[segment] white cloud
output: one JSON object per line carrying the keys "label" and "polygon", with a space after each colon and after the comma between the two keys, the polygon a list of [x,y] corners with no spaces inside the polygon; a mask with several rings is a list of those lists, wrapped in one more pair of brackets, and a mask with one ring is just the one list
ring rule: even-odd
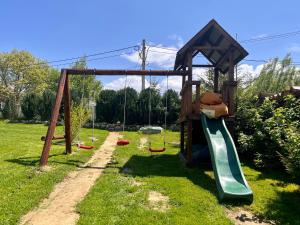
{"label": "white cloud", "polygon": [[254,78],[258,77],[260,73],[263,68],[264,64],[261,64],[255,67],[252,65],[246,64],[242,64],[238,66],[238,76],[242,77],[248,75],[253,79]]}
{"label": "white cloud", "polygon": [[[121,77],[108,83],[104,85],[104,89],[119,90],[124,88],[125,87],[125,83],[126,79],[125,77]],[[133,88],[138,91],[142,90],[141,89],[141,77],[139,76],[128,76],[127,79],[127,87],[129,87]],[[145,82],[145,86],[148,87],[149,87],[149,83],[147,79]]]}
{"label": "white cloud", "polygon": [[[167,47],[162,46],[164,45],[155,45],[158,47],[153,47],[152,45],[150,46],[146,46],[146,51],[147,57],[146,59],[147,65],[151,65],[160,67],[165,69],[169,69],[173,67],[175,62],[176,54],[178,48],[173,46]],[[139,54],[139,52],[134,52],[130,54],[123,55],[123,57],[132,62],[136,63],[141,64],[141,60]]]}
{"label": "white cloud", "polygon": [[288,50],[289,52],[300,53],[300,45],[298,44],[293,44],[292,46],[288,48]]}

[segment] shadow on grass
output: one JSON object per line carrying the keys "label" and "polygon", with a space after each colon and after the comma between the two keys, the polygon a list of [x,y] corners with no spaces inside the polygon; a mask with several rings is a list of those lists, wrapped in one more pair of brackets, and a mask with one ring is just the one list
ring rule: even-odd
{"label": "shadow on grass", "polygon": [[260,180],[269,179],[278,180],[282,182],[283,183],[293,183],[300,184],[300,180],[298,180],[292,177],[284,171],[284,168],[269,168],[271,169],[264,168],[266,169],[256,167],[254,163],[248,160],[243,160],[243,165],[248,167],[261,173],[257,176],[256,180]]}
{"label": "shadow on grass", "polygon": [[[15,163],[20,165],[32,167],[35,167],[39,165],[40,157],[19,157],[21,158],[10,159],[4,160],[11,163]],[[71,165],[79,167],[82,163],[84,163],[83,161],[77,160],[67,159],[69,160],[64,160],[60,161],[56,160],[51,160],[50,163],[53,164],[60,164]],[[55,154],[49,155],[49,159],[52,157],[64,155],[66,154],[64,153],[60,154]]]}
{"label": "shadow on grass", "polygon": [[300,209],[299,205],[300,199],[300,190],[292,192],[283,191],[277,193],[277,198],[273,200],[268,203],[267,208],[266,215],[270,218],[276,220],[280,222],[280,224],[300,224]]}
{"label": "shadow on grass", "polygon": [[189,169],[183,166],[180,160],[178,155],[166,155],[152,156],[143,156],[135,155],[130,158],[123,167],[119,169],[121,173],[125,173],[132,176],[148,177],[153,176],[176,177],[186,177],[190,180],[195,184],[217,196],[217,189],[215,184],[215,180],[205,173],[207,170],[204,168],[195,168]]}

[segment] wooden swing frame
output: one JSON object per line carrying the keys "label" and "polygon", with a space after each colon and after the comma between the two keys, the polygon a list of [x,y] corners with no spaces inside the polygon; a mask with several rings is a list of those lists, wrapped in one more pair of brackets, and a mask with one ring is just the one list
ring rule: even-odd
{"label": "wooden swing frame", "polygon": [[188,73],[185,71],[161,70],[121,70],[81,69],[62,69],[58,85],[58,90],[56,94],[56,99],[52,111],[50,123],[47,132],[40,160],[40,167],[47,165],[51,146],[59,114],[59,110],[63,99],[64,103],[64,112],[65,138],[65,142],[66,154],[72,153],[71,142],[71,114],[70,110],[71,106],[71,98],[69,82],[69,75],[79,75],[86,76],[90,75],[95,76],[109,76],[128,75],[139,76],[143,75],[160,76],[184,76]]}

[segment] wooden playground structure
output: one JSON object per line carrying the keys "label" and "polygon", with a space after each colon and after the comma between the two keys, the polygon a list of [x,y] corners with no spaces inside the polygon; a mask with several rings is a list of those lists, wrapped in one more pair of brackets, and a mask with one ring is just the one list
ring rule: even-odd
{"label": "wooden playground structure", "polygon": [[[208,24],[180,49],[177,53],[174,70],[111,70],[89,69],[62,69],[60,77],[54,106],[52,110],[51,120],[48,129],[46,137],[44,139],[44,145],[40,161],[40,166],[45,166],[48,161],[49,153],[54,135],[55,129],[59,114],[59,111],[62,101],[64,101],[64,112],[65,134],[64,134],[66,153],[68,154],[72,152],[71,145],[71,117],[70,113],[71,103],[71,99],[69,83],[69,76],[83,75],[81,76],[98,75],[112,76],[119,75],[134,75],[138,76],[142,75],[159,76],[182,76],[181,105],[181,114],[180,116],[181,136],[180,140],[181,152],[188,164],[192,159],[192,145],[197,142],[195,121],[200,120],[200,109],[193,111],[193,85],[196,89],[195,102],[200,98],[200,82],[193,80],[193,68],[214,68],[214,92],[222,93],[223,101],[227,104],[229,111],[229,115],[226,119],[226,123],[232,135],[233,135],[235,119],[235,91],[237,84],[234,75],[234,69],[235,65],[248,55],[244,48],[225,31],[215,20],[211,20]],[[193,64],[193,58],[200,53],[211,63],[207,65],[197,64]],[[220,74],[228,74],[228,78],[222,85],[220,89],[219,78]]]}

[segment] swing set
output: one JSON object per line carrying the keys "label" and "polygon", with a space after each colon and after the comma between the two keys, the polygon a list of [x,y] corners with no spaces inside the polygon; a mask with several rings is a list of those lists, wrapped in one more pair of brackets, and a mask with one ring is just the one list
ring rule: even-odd
{"label": "swing set", "polygon": [[[117,76],[124,75],[126,76],[125,89],[125,94],[123,112],[124,117],[123,120],[123,131],[125,130],[125,126],[126,104],[126,94],[127,76],[147,76],[145,75],[154,76],[178,76],[185,77],[189,71],[181,70],[123,70],[91,69],[62,69],[58,85],[58,89],[54,105],[52,111],[50,123],[48,127],[47,133],[44,138],[43,136],[44,144],[40,160],[40,166],[44,166],[47,165],[50,149],[52,144],[52,140],[55,139],[54,134],[59,114],[59,111],[62,101],[64,101],[64,118],[65,132],[64,136],[62,136],[65,140],[65,145],[66,153],[68,154],[72,153],[71,132],[71,114],[70,110],[71,106],[71,98],[69,82],[69,77],[72,76]],[[165,135],[164,137],[164,147],[161,149],[155,149],[151,148],[151,140],[149,143],[149,152],[161,152],[165,151]],[[129,144],[129,140],[124,140],[120,139],[122,140],[118,140],[118,145],[124,145]],[[166,127],[166,116],[167,104],[165,110],[165,129]],[[149,112],[150,118],[151,116],[151,104]],[[80,145],[80,148],[86,147],[84,145]],[[149,125],[151,125],[151,119],[149,121]]]}

